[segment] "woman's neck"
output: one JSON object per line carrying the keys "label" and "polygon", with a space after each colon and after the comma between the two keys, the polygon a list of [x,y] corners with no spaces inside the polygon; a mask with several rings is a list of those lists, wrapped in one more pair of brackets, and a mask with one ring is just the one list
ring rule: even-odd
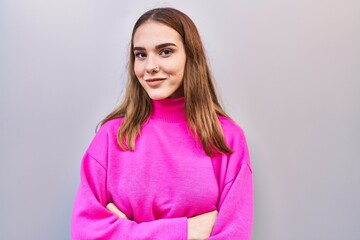
{"label": "woman's neck", "polygon": [[186,122],[185,110],[184,105],[184,97],[181,97],[177,98],[169,98],[158,100],[152,100],[152,106],[153,108],[151,118],[158,120],[160,120],[166,122]]}

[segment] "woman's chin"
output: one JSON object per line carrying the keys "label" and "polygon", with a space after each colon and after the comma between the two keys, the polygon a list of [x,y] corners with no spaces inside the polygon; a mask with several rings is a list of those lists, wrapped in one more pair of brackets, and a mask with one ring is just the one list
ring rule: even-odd
{"label": "woman's chin", "polygon": [[182,92],[174,91],[176,92],[168,93],[161,93],[147,92],[148,96],[153,100],[160,100],[168,98],[179,98],[184,96],[183,92]]}
{"label": "woman's chin", "polygon": [[172,94],[171,93],[167,93],[151,92],[147,92],[148,96],[153,100],[160,100],[168,98],[170,98]]}
{"label": "woman's chin", "polygon": [[151,99],[154,100],[161,100],[169,97],[165,95],[153,94],[148,94]]}

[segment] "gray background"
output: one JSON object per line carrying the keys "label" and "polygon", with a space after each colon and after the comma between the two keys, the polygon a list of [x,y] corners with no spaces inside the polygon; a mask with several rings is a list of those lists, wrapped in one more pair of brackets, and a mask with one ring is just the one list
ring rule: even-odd
{"label": "gray background", "polygon": [[255,216],[253,240],[303,240],[360,239],[360,164],[359,160],[360,110],[360,0],[302,0],[184,1],[124,1],[64,0],[60,1],[22,0],[0,0],[0,130],[0,195],[0,239],[69,239],[69,227],[73,202],[79,179],[79,168],[82,155],[93,137],[96,124],[120,101],[126,76],[125,67],[131,28],[141,13],[153,7],[172,6],[186,12],[194,21],[200,30],[225,108],[246,132],[252,157],[255,189]]}

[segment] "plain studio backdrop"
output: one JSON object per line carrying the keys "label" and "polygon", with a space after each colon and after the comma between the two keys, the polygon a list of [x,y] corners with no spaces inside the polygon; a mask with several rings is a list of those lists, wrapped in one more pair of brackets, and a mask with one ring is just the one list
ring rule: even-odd
{"label": "plain studio backdrop", "polygon": [[253,233],[253,240],[326,240],[339,239],[356,240],[360,239],[360,39],[360,0],[305,0],[177,1],[122,1],[66,0],[60,1],[30,0],[0,0],[0,160],[0,239],[69,240],[72,207],[79,180],[80,160],[94,135],[95,125],[120,102],[127,76],[126,67],[131,30],[137,18],[144,12],[154,7],[172,6],[187,13],[199,28],[225,109],[246,133],[252,158],[255,193],[255,217]]}

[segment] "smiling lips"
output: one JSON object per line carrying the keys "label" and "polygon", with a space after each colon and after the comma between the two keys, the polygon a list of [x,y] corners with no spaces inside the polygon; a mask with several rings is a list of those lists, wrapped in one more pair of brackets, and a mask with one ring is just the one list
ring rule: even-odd
{"label": "smiling lips", "polygon": [[153,78],[145,80],[150,87],[155,87],[159,85],[161,85],[159,84],[167,78]]}

